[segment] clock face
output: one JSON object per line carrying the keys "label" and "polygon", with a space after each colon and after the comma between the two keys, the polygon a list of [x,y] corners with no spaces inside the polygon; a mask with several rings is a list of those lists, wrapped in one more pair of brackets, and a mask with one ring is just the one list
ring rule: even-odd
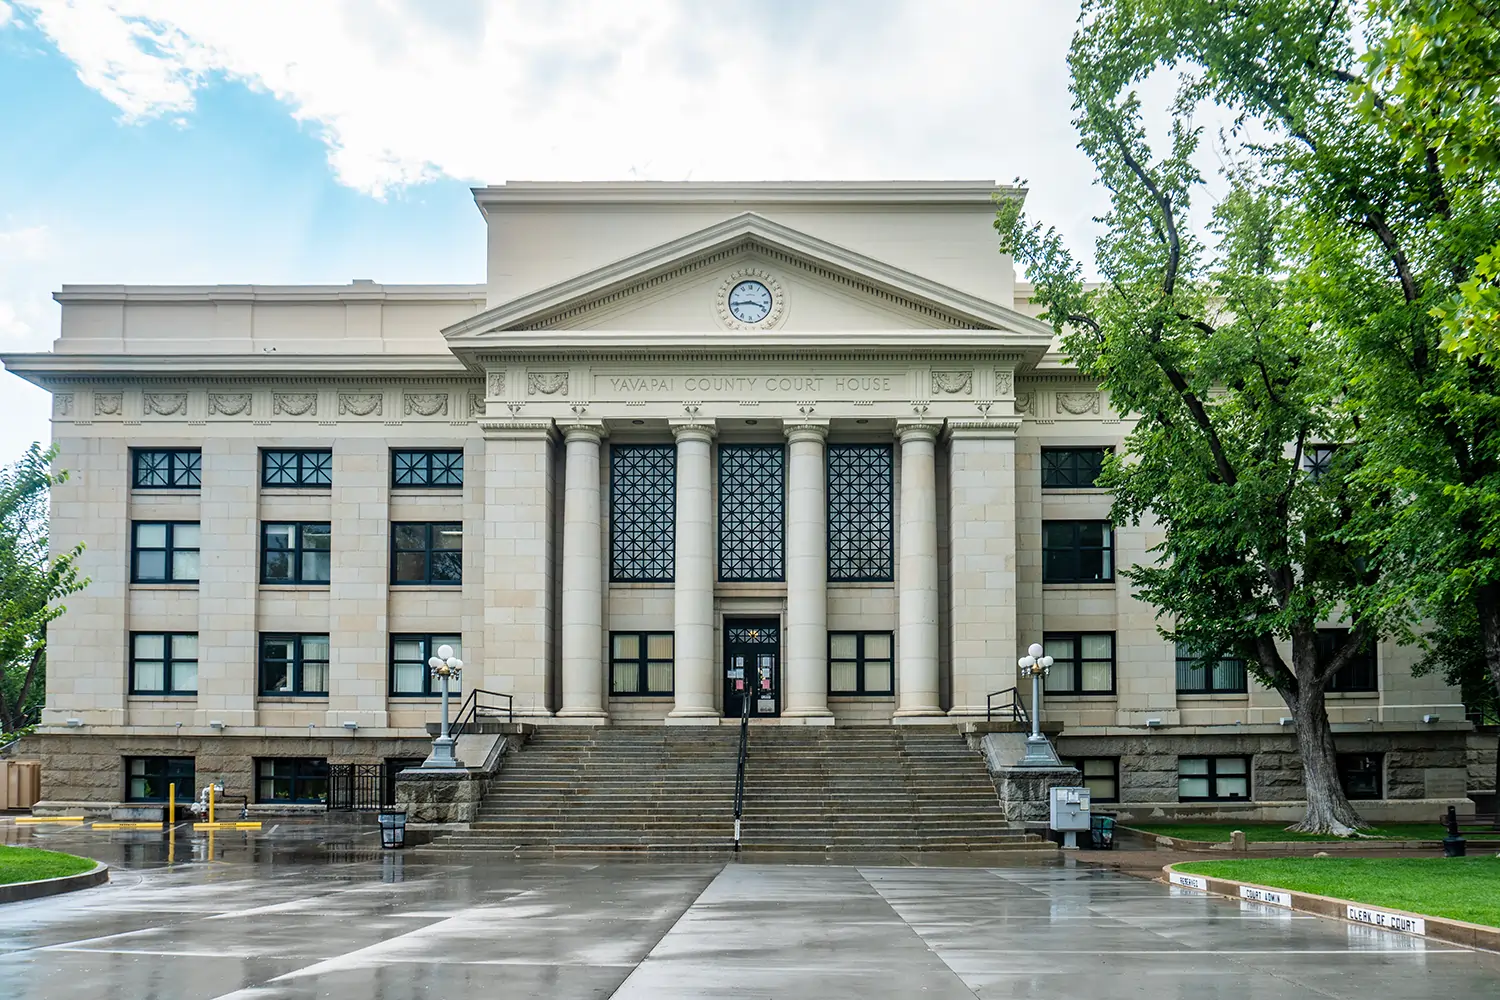
{"label": "clock face", "polygon": [[771,313],[773,302],[771,293],[767,286],[758,280],[746,280],[738,283],[730,291],[728,297],[728,307],[730,312],[739,322],[751,325],[762,322]]}

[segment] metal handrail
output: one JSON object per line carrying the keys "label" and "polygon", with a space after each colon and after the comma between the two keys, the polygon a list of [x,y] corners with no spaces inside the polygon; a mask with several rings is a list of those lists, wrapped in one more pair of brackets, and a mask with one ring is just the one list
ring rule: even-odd
{"label": "metal handrail", "polygon": [[740,724],[734,804],[734,852],[740,852],[741,820],[743,809],[743,802],[747,753],[749,708],[751,693],[747,688],[742,695],[742,715]]}
{"label": "metal handrail", "polygon": [[[450,735],[455,740],[467,730],[469,726],[477,724],[481,716],[495,717],[504,714],[506,722],[514,722],[513,695],[476,688],[470,690],[455,717],[456,721],[450,727]],[[505,699],[505,706],[483,705],[478,700],[481,695],[497,699]]]}
{"label": "metal handrail", "polygon": [[[1026,723],[1030,721],[1028,713],[1016,687],[990,693],[987,697],[987,706],[986,717],[987,721],[992,721],[998,713],[1003,718],[1008,712],[1012,721]],[[998,698],[1006,698],[1006,701],[997,706],[994,701]]]}

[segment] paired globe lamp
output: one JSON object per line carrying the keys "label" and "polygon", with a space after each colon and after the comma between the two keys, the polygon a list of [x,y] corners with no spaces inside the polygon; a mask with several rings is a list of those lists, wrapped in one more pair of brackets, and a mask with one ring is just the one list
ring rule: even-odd
{"label": "paired globe lamp", "polygon": [[425,769],[451,769],[462,768],[463,764],[454,755],[454,741],[449,732],[450,681],[457,681],[461,676],[463,661],[455,656],[452,646],[445,644],[438,647],[436,654],[427,661],[433,677],[439,680],[441,688],[441,732],[433,741],[431,753],[421,766]]}
{"label": "paired globe lamp", "polygon": [[1018,765],[1024,767],[1061,767],[1061,762],[1049,741],[1040,731],[1041,691],[1043,678],[1047,676],[1054,661],[1053,657],[1045,655],[1042,645],[1034,643],[1029,646],[1027,654],[1018,660],[1021,677],[1031,676],[1032,686],[1031,734],[1027,737],[1025,755]]}

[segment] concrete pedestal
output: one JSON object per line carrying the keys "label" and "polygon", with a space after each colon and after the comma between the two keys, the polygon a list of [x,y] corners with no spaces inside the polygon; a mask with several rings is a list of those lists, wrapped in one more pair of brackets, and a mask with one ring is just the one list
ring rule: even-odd
{"label": "concrete pedestal", "polygon": [[409,823],[471,823],[476,819],[484,791],[486,775],[463,769],[446,770],[414,768],[399,772],[396,783],[396,805],[406,807]]}
{"label": "concrete pedestal", "polygon": [[1007,822],[1019,826],[1048,826],[1050,818],[1050,789],[1057,786],[1074,787],[1081,785],[1081,772],[1072,766],[1050,767],[1002,766],[991,771]]}

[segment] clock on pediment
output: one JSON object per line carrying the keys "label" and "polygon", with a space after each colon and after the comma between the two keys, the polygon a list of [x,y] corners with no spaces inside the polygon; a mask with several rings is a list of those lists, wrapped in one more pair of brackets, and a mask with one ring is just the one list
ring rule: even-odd
{"label": "clock on pediment", "polygon": [[776,277],[763,268],[739,268],[725,277],[718,289],[716,305],[719,318],[722,324],[729,328],[746,330],[769,329],[778,325],[784,315],[786,302],[785,292]]}

